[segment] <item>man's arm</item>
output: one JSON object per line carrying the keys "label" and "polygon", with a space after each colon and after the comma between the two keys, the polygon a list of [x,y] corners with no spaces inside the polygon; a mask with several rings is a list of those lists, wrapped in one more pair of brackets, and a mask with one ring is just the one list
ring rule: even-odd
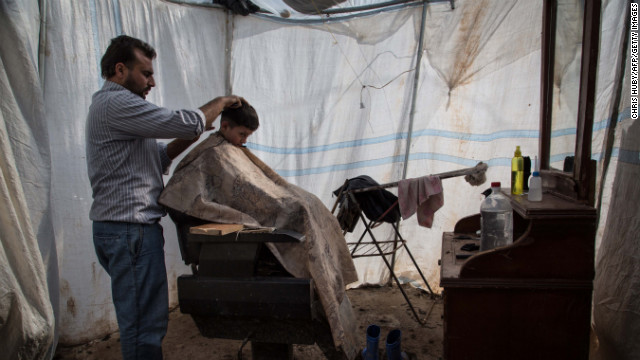
{"label": "man's arm", "polygon": [[183,139],[176,139],[167,144],[166,152],[168,157],[173,160],[191,145],[197,141],[200,137],[199,135],[193,139],[189,140]]}
{"label": "man's arm", "polygon": [[223,96],[215,98],[206,104],[198,108],[205,114],[205,130],[209,130],[213,122],[220,114],[224,109],[229,108],[236,108],[241,106],[242,102],[247,102],[241,97],[233,95],[228,96]]}
{"label": "man's arm", "polygon": [[[212,123],[220,114],[225,109],[239,107],[242,102],[246,102],[242,97],[232,95],[228,96],[223,96],[215,98],[199,108],[205,114],[205,130],[213,130]],[[190,140],[180,139],[176,139],[169,143],[166,150],[168,157],[172,160],[174,159],[190,146],[198,140],[200,135],[195,138]]]}

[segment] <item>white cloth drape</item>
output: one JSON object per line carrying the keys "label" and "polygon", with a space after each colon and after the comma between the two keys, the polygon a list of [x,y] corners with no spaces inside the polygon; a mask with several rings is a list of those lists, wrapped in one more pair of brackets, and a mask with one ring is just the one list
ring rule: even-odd
{"label": "white cloth drape", "polygon": [[0,348],[4,359],[43,359],[52,357],[55,343],[55,322],[54,318],[58,305],[58,272],[56,250],[51,219],[50,188],[51,177],[49,140],[44,112],[44,104],[38,70],[38,48],[40,24],[40,13],[36,2],[4,1],[0,3],[0,201],[1,205],[0,216]]}

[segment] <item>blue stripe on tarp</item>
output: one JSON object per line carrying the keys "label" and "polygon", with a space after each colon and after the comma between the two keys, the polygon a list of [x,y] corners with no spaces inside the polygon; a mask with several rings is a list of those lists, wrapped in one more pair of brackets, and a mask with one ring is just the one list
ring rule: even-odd
{"label": "blue stripe on tarp", "polygon": [[566,152],[568,153],[556,154],[550,157],[550,163],[555,163],[557,162],[564,163],[565,158],[569,156],[573,156],[576,155],[572,152]]}
{"label": "blue stripe on tarp", "polygon": [[[404,163],[404,156],[399,155],[375,159],[355,162],[344,164],[340,164],[311,168],[292,170],[274,170],[280,175],[284,177],[290,177],[310,175],[326,173],[338,171],[344,171],[372,167],[394,163]],[[480,160],[463,158],[450,155],[433,153],[415,153],[410,155],[409,160],[435,160],[458,164],[467,167],[474,167]],[[487,160],[481,160],[490,166],[510,166],[512,158],[496,158]]]}
{"label": "blue stripe on tarp", "polygon": [[[352,148],[398,140],[407,138],[407,133],[403,132],[384,136],[342,142],[318,146],[306,147],[294,147],[292,148],[267,146],[250,142],[246,145],[252,150],[256,150],[274,154],[279,154],[294,155],[315,153],[348,148]],[[426,136],[435,136],[445,138],[468,141],[479,142],[489,142],[502,139],[516,138],[520,139],[525,138],[539,138],[539,130],[508,130],[485,134],[475,134],[429,129],[415,131],[412,137],[415,138]],[[575,135],[576,127],[563,129],[552,131],[552,138],[557,137],[571,135]]]}
{"label": "blue stripe on tarp", "polygon": [[630,119],[631,117],[631,111],[629,106],[622,111],[620,113],[617,120],[619,122],[626,119]]}
{"label": "blue stripe on tarp", "polygon": [[619,149],[619,155],[617,156],[620,162],[624,162],[624,163],[636,165],[640,165],[640,151],[635,150]]}
{"label": "blue stripe on tarp", "polygon": [[[393,134],[371,138],[354,140],[319,146],[291,148],[273,147],[249,142],[246,146],[252,150],[256,150],[276,154],[305,154],[335,150],[339,149],[350,148],[399,140],[407,138],[407,132]],[[489,134],[474,134],[428,129],[413,132],[413,138],[425,136],[436,136],[446,138],[479,142],[487,142],[499,139],[512,138],[538,138],[538,130],[513,130],[501,131]]]}
{"label": "blue stripe on tarp", "polygon": [[[432,153],[426,152],[420,153],[412,153],[409,157],[409,161],[416,160],[433,160],[452,163],[458,164],[467,167],[473,167],[480,161],[486,162],[489,166],[493,165],[495,166],[502,165],[503,161],[503,158],[496,158],[491,160],[490,159],[491,163],[485,160],[472,159],[464,158],[447,154]],[[510,165],[511,158],[509,158],[508,160]]]}
{"label": "blue stripe on tarp", "polygon": [[[247,144],[248,148],[274,154],[306,154],[375,144],[407,138],[407,132],[371,138],[341,142],[327,145],[302,148],[289,148],[273,147],[252,143]],[[470,141],[485,142],[508,138],[537,138],[539,133],[537,130],[514,130],[500,131],[488,134],[474,134],[425,129],[414,132],[414,137],[427,136],[435,136]],[[342,171],[401,162],[405,161],[403,156],[393,156],[383,158],[356,162],[345,164],[338,164],[312,168],[293,170],[274,170],[282,176],[299,176],[324,173],[335,171]],[[511,158],[507,157],[495,158],[486,160],[462,158],[448,155],[433,153],[414,153],[409,155],[409,160],[435,160],[453,163],[466,167],[475,166],[479,160],[491,166],[510,166]],[[638,152],[629,150],[621,151],[617,148],[613,148],[611,156],[615,158],[619,157],[620,161],[633,164],[637,164],[640,160]],[[575,128],[567,128],[554,131],[551,137],[571,135],[575,134]],[[550,159],[550,163],[564,162],[565,157],[574,155],[572,152],[553,155]],[[628,107],[619,113],[616,122],[620,122],[630,118],[630,108]],[[608,128],[609,119],[594,123],[594,132]],[[599,160],[602,153],[592,154],[592,159]]]}
{"label": "blue stripe on tarp", "polygon": [[327,166],[312,168],[292,170],[274,170],[280,175],[284,177],[288,177],[309,175],[333,172],[338,171],[344,171],[352,169],[371,167],[404,161],[404,156],[393,156],[377,159],[367,160],[344,164],[339,164]]}
{"label": "blue stripe on tarp", "polygon": [[[289,177],[312,175],[332,172],[337,171],[344,171],[404,162],[404,156],[392,156],[382,158],[349,163],[294,170],[275,170],[280,176]],[[436,153],[415,153],[410,155],[409,161],[416,160],[434,160],[452,163],[466,167],[472,167],[481,161],[485,163],[490,167],[500,166],[505,167],[511,167],[511,157],[499,157],[486,160],[480,159],[471,159]],[[612,159],[618,157],[620,161],[627,163],[636,164],[640,165],[640,151],[621,150],[614,148],[611,155]],[[574,156],[573,152],[554,155],[550,159],[550,163],[563,163],[566,156]],[[592,159],[596,160],[599,159],[600,153],[592,154]]]}
{"label": "blue stripe on tarp", "polygon": [[252,150],[257,150],[270,153],[279,154],[304,154],[328,151],[346,148],[350,148],[393,141],[406,138],[406,133],[397,133],[395,134],[389,135],[365,139],[361,139],[336,143],[332,144],[318,146],[299,148],[289,148],[273,147],[249,142],[246,146]]}
{"label": "blue stripe on tarp", "polygon": [[414,132],[412,137],[429,136],[434,136],[468,141],[483,142],[487,142],[507,138],[538,138],[539,130],[511,130],[499,131],[487,134],[475,134],[429,129],[425,129],[423,130],[419,130]]}
{"label": "blue stripe on tarp", "polygon": [[[594,132],[606,129],[609,127],[610,122],[610,118],[608,118],[594,123],[593,130]],[[630,112],[630,107],[627,107],[627,108],[620,112],[617,117],[616,122],[619,123],[623,121],[624,120],[629,119],[631,115]]]}
{"label": "blue stripe on tarp", "polygon": [[551,139],[552,138],[563,136],[566,136],[575,135],[577,131],[576,127],[572,127],[570,128],[560,129],[552,131],[551,135]]}
{"label": "blue stripe on tarp", "polygon": [[[307,154],[376,144],[403,139],[407,139],[407,132],[402,132],[388,135],[370,138],[347,141],[324,145],[307,147],[275,147],[250,142],[246,144],[249,149],[275,154],[297,155],[302,154]],[[488,142],[501,139],[514,138],[539,138],[539,130],[511,130],[499,131],[487,134],[474,134],[430,129],[416,130],[411,137],[434,136],[460,140],[480,142]],[[562,136],[575,135],[576,127],[554,130],[551,135],[552,138]],[[609,118],[601,121],[594,123],[594,132],[608,128]],[[617,122],[630,118],[630,108],[626,108],[618,115]]]}

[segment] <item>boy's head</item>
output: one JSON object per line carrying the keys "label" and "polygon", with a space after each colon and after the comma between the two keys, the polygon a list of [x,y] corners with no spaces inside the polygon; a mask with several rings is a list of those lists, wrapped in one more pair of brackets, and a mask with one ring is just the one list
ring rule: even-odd
{"label": "boy's head", "polygon": [[237,108],[226,108],[221,114],[220,134],[229,142],[236,146],[241,146],[246,143],[247,139],[259,126],[259,120],[255,109],[249,104],[243,101],[241,106]]}

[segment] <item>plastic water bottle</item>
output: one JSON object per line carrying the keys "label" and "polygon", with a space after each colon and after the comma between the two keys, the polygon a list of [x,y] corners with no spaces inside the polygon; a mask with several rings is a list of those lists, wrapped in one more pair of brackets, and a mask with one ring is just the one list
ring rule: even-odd
{"label": "plastic water bottle", "polygon": [[528,196],[528,200],[532,202],[542,201],[542,189],[541,178],[538,171],[534,171],[530,180]]}
{"label": "plastic water bottle", "polygon": [[492,193],[487,198],[482,201],[480,210],[481,214],[481,236],[480,251],[489,250],[497,247],[509,245],[513,243],[513,214],[509,199],[500,192],[501,182],[491,182]]}

